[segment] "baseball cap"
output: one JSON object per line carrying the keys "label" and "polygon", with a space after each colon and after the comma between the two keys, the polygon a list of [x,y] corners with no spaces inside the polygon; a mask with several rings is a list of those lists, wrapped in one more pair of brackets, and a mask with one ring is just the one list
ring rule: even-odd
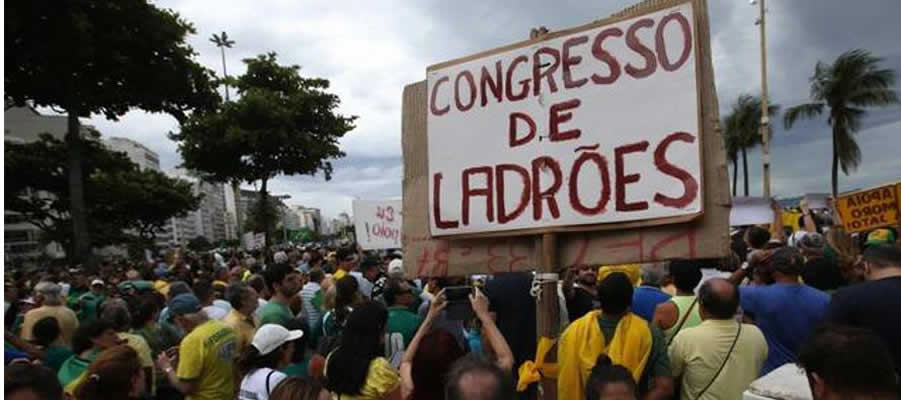
{"label": "baseball cap", "polygon": [[877,245],[889,243],[893,243],[896,239],[895,235],[893,231],[889,229],[882,228],[874,230],[868,234],[865,246]]}
{"label": "baseball cap", "polygon": [[170,300],[168,305],[169,313],[172,317],[182,315],[196,313],[202,310],[199,300],[193,293],[183,293],[174,297]]}
{"label": "baseball cap", "polygon": [[105,283],[103,280],[99,279],[95,279],[91,281],[91,286],[100,285],[104,285]]}
{"label": "baseball cap", "polygon": [[265,324],[258,329],[252,340],[251,345],[258,350],[261,355],[265,355],[270,353],[284,344],[290,341],[297,340],[303,336],[303,330],[289,330],[280,325],[274,324]]}
{"label": "baseball cap", "polygon": [[393,259],[388,265],[387,271],[388,275],[395,278],[402,277],[404,274],[403,263],[402,259]]}

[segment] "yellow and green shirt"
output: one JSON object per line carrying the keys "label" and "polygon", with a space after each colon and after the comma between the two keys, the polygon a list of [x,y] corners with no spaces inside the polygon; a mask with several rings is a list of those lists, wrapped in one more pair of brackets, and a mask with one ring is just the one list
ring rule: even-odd
{"label": "yellow and green shirt", "polygon": [[235,357],[236,336],[234,330],[218,320],[210,320],[198,326],[183,339],[179,349],[179,360],[176,374],[179,380],[196,382],[197,390],[190,395],[186,396],[186,400],[210,400],[231,399],[234,394],[234,383],[233,368]]}

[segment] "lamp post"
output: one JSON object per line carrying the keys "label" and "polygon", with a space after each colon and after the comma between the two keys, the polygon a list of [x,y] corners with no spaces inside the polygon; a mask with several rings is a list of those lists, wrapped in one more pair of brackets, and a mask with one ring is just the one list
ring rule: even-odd
{"label": "lamp post", "polygon": [[761,73],[761,115],[760,134],[762,138],[763,189],[763,198],[770,198],[771,194],[770,163],[771,159],[770,152],[770,124],[768,112],[768,95],[767,72],[766,28],[766,15],[765,0],[752,0],[751,4],[759,3],[759,16],[756,22],[760,30]]}

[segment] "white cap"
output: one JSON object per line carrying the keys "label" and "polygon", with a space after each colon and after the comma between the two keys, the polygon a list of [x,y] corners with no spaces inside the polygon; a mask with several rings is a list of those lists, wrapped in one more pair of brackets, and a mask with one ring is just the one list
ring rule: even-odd
{"label": "white cap", "polygon": [[265,324],[257,330],[251,342],[252,346],[258,350],[261,355],[267,355],[287,342],[299,339],[304,335],[302,330],[289,330],[280,325],[274,324]]}
{"label": "white cap", "polygon": [[388,265],[387,272],[389,276],[394,277],[402,277],[404,274],[403,263],[402,259],[393,259]]}
{"label": "white cap", "polygon": [[286,253],[282,251],[278,251],[280,252],[276,252],[273,256],[273,261],[278,264],[287,262],[288,261],[288,257]]}
{"label": "white cap", "polygon": [[98,285],[104,285],[105,283],[104,281],[99,279],[96,279],[91,282],[91,286]]}

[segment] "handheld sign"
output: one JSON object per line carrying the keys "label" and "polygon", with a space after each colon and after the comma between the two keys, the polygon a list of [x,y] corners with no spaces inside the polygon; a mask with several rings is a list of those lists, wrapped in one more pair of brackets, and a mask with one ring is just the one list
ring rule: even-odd
{"label": "handheld sign", "polygon": [[403,96],[402,140],[404,159],[403,225],[404,263],[408,276],[445,276],[535,270],[543,255],[535,233],[557,232],[557,254],[560,266],[634,263],[680,258],[711,258],[728,256],[729,188],[710,53],[708,9],[704,0],[649,0],[603,20],[429,67],[426,81],[406,86]]}
{"label": "handheld sign", "polygon": [[430,228],[434,236],[596,224],[699,215],[702,211],[701,156],[696,27],[692,3],[688,2],[620,21],[571,30],[538,43],[526,43],[433,66],[427,70],[428,104],[427,112]]}
{"label": "handheld sign", "polygon": [[877,228],[899,224],[899,195],[898,191],[901,183],[894,183],[867,190],[858,191],[839,196],[837,206],[845,231],[850,233],[867,231]]}
{"label": "handheld sign", "polygon": [[737,197],[733,199],[733,203],[730,215],[730,226],[739,226],[763,224],[771,224],[774,220],[774,213],[769,199],[761,197]]}
{"label": "handheld sign", "polygon": [[355,231],[357,242],[364,250],[393,249],[402,247],[402,200],[353,200],[353,208]]}

